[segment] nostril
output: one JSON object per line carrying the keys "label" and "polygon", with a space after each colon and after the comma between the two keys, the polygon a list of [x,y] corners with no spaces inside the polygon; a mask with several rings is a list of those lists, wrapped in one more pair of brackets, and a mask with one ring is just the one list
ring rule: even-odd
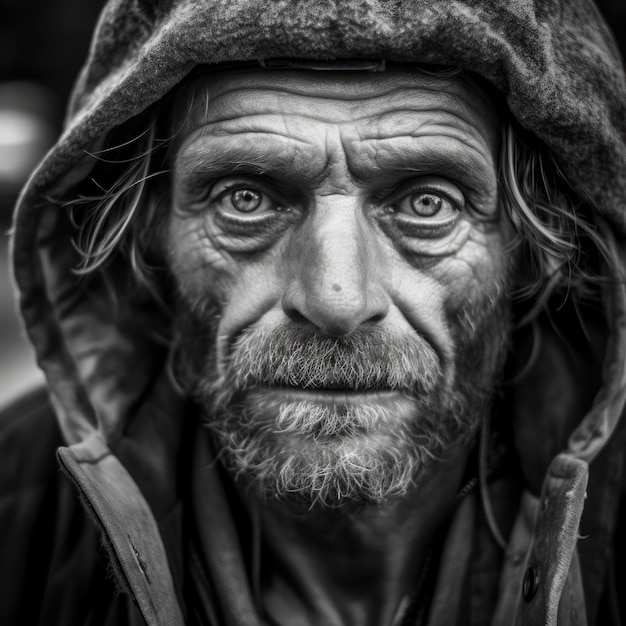
{"label": "nostril", "polygon": [[298,324],[302,324],[309,323],[306,317],[302,314],[295,308],[291,307],[285,307],[284,310],[285,313],[290,320]]}
{"label": "nostril", "polygon": [[382,322],[386,316],[386,312],[381,312],[379,313],[374,315],[370,317],[367,321],[371,324],[376,324]]}

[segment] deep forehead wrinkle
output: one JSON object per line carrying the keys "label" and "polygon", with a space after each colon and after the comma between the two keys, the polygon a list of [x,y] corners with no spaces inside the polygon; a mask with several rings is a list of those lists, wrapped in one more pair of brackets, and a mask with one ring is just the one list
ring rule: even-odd
{"label": "deep forehead wrinkle", "polygon": [[[309,73],[295,78],[255,73],[248,82],[240,75],[224,77],[202,85],[204,97],[194,96],[189,118],[191,124],[181,149],[186,152],[192,145],[197,158],[211,168],[220,168],[219,159],[230,152],[227,163],[235,163],[237,159],[258,164],[265,163],[281,170],[292,161],[295,170],[302,172],[305,161],[318,176],[323,165],[328,171],[346,169],[358,179],[377,174],[376,168],[398,168],[409,171],[427,169],[427,162],[446,164],[449,170],[453,161],[458,163],[458,170],[467,174],[475,170],[474,181],[485,181],[489,176],[497,141],[491,106],[477,87],[457,77],[444,79],[410,75],[391,75],[383,79],[367,77],[330,78]],[[221,137],[232,142],[216,152],[211,143]],[[203,150],[215,152],[204,159]]]}
{"label": "deep forehead wrinkle", "polygon": [[478,129],[470,114],[472,109],[457,106],[444,106],[433,108],[425,105],[412,107],[388,107],[388,102],[372,108],[373,113],[361,108],[355,116],[346,113],[340,118],[329,119],[328,110],[323,110],[318,114],[312,109],[310,98],[306,98],[301,108],[292,106],[289,115],[275,106],[267,111],[245,114],[235,114],[228,108],[229,115],[223,117],[211,115],[211,122],[199,121],[191,127],[179,148],[183,149],[201,137],[235,136],[258,133],[266,135],[268,139],[287,139],[311,147],[315,144],[315,137],[311,135],[311,130],[316,128],[315,123],[319,123],[319,133],[323,132],[325,127],[334,126],[339,128],[342,140],[349,143],[375,141],[406,137],[418,138],[438,134],[452,137],[467,144],[468,149],[479,149],[487,145],[494,148],[497,140],[496,134],[486,135],[483,129]]}
{"label": "deep forehead wrinkle", "polygon": [[456,89],[448,91],[438,87],[419,87],[419,97],[416,97],[417,87],[396,86],[381,93],[377,91],[347,97],[341,90],[330,93],[321,93],[313,83],[308,92],[282,87],[246,86],[236,89],[214,91],[209,85],[205,89],[205,93],[194,98],[194,103],[188,116],[193,128],[209,123],[233,120],[238,117],[268,114],[300,115],[315,120],[327,120],[330,108],[335,114],[335,123],[355,122],[381,114],[406,112],[407,114],[437,111],[463,116],[464,112],[471,111],[479,103],[475,93]]}
{"label": "deep forehead wrinkle", "polygon": [[422,144],[432,147],[444,143],[446,148],[459,155],[467,152],[467,158],[474,159],[481,165],[492,166],[498,146],[498,137],[496,133],[490,133],[453,113],[445,113],[441,111],[433,111],[431,115],[409,116],[402,113],[381,116],[370,120],[368,125],[346,143],[351,146],[353,152],[371,149],[376,152],[392,152],[404,149],[411,150]]}
{"label": "deep forehead wrinkle", "polygon": [[429,109],[418,112],[413,110],[396,110],[363,119],[368,123],[361,125],[346,125],[347,129],[342,132],[354,141],[362,143],[384,141],[392,141],[398,139],[413,139],[417,140],[437,136],[448,137],[466,145],[471,150],[481,150],[496,147],[498,138],[493,129],[487,126],[477,125],[477,120],[456,111]]}
{"label": "deep forehead wrinkle", "polygon": [[226,137],[241,138],[248,135],[247,140],[253,140],[255,135],[265,135],[267,139],[272,139],[283,142],[289,141],[311,147],[313,143],[305,138],[299,138],[289,133],[281,132],[268,124],[258,123],[263,116],[233,117],[229,119],[198,125],[194,128],[189,130],[189,134],[183,137],[177,147],[180,152],[196,150],[197,151],[207,147],[207,142],[214,138]]}
{"label": "deep forehead wrinkle", "polygon": [[[435,77],[414,71],[389,71],[377,74],[334,72],[252,71],[211,74],[198,79],[180,93],[176,110],[186,122],[186,135],[205,125],[223,121],[220,132],[239,131],[243,129],[258,131],[280,129],[280,119],[299,117],[331,124],[357,124],[364,120],[371,125],[384,118],[393,118],[393,124],[403,114],[410,118],[414,113],[446,113],[459,119],[472,121],[472,113],[477,109],[489,109],[495,113],[489,95],[469,76]],[[263,127],[263,114],[272,115],[273,128]]]}

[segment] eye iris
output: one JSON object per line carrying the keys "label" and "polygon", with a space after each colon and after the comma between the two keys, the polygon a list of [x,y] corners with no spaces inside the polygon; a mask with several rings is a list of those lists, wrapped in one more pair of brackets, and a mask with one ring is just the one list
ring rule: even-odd
{"label": "eye iris", "polygon": [[250,189],[241,189],[234,191],[231,195],[231,200],[232,204],[238,211],[246,213],[252,212],[258,208],[262,201],[262,197],[260,193]]}
{"label": "eye iris", "polygon": [[439,196],[432,194],[418,193],[411,196],[411,200],[410,200],[412,209],[418,214],[422,216],[428,217],[436,215],[441,210],[443,203],[443,199]]}

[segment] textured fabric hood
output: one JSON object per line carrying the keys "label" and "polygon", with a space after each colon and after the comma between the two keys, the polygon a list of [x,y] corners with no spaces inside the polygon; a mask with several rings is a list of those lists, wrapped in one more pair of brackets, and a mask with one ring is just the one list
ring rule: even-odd
{"label": "textured fabric hood", "polygon": [[[50,385],[51,393],[68,443],[79,442],[98,429],[107,440],[118,434],[161,370],[164,355],[149,333],[155,310],[134,293],[125,292],[113,308],[96,278],[86,286],[71,271],[78,263],[65,210],[49,198],[70,196],[75,185],[89,174],[96,160],[88,154],[101,146],[106,134],[163,97],[197,65],[239,61],[257,62],[285,58],[310,59],[368,59],[456,66],[481,75],[500,92],[516,120],[546,145],[581,200],[596,207],[607,223],[607,237],[626,235],[626,84],[619,55],[594,6],[587,0],[394,0],[315,1],[277,0],[261,3],[248,0],[112,0],[104,9],[87,62],[76,86],[63,135],[30,180],[21,196],[15,220],[14,267],[24,321]],[[623,295],[620,287],[610,297],[608,324],[613,338],[604,387],[589,421],[572,441],[571,449],[590,460],[589,441],[604,441],[612,432],[623,404]],[[616,257],[614,271],[624,264]]]}

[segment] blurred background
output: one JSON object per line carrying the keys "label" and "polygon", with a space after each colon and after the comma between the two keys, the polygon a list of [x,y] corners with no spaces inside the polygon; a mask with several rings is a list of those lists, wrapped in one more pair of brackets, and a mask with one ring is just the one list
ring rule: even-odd
{"label": "blurred background", "polygon": [[[15,313],[8,261],[8,243],[12,209],[20,189],[35,166],[53,142],[61,127],[66,102],[74,80],[87,53],[91,33],[105,0],[0,0],[0,409],[17,396],[42,382],[42,377],[35,365],[30,349],[23,337]],[[615,34],[623,54],[626,57],[626,0],[596,0]]]}
{"label": "blurred background", "polygon": [[42,377],[36,366],[30,349],[23,337],[15,312],[8,261],[8,235],[13,207],[20,189],[33,169],[54,141],[61,127],[66,100],[88,50],[91,33],[105,0],[0,0],[0,409],[19,395],[41,383]]}

